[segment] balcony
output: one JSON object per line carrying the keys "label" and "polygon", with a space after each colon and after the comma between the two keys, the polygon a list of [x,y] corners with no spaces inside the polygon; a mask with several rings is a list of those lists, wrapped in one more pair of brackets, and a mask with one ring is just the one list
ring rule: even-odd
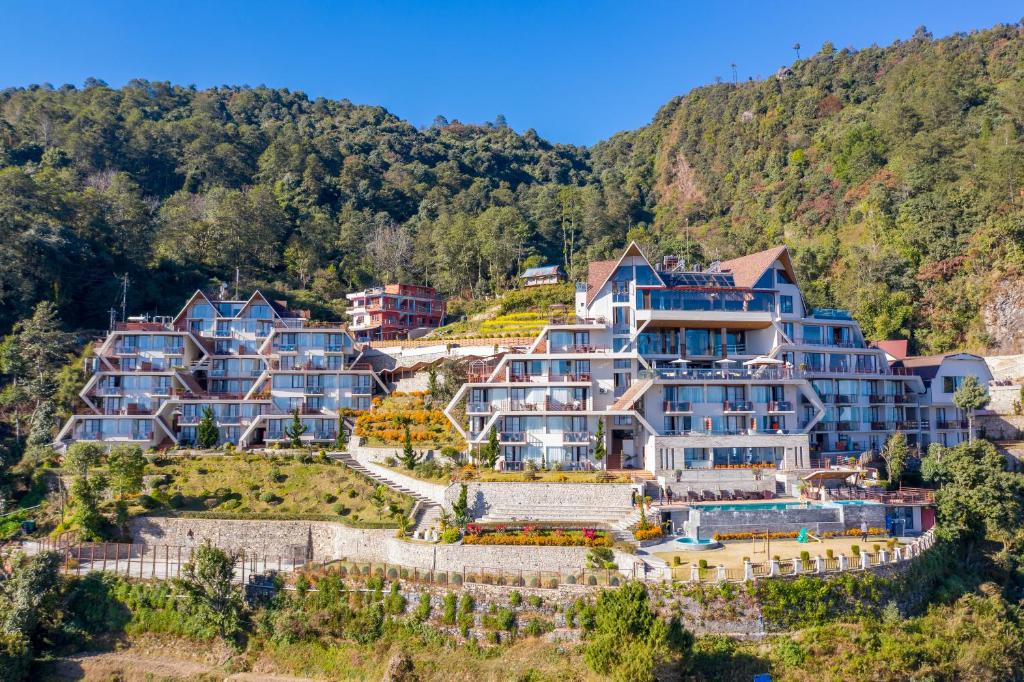
{"label": "balcony", "polygon": [[172,395],[172,391],[170,385],[159,385],[152,388],[150,394],[155,397],[168,397]]}
{"label": "balcony", "polygon": [[923,420],[919,421],[896,421],[896,429],[902,431],[908,431],[921,429],[926,430],[930,428],[930,422],[927,420]]}
{"label": "balcony", "polygon": [[275,344],[273,348],[274,351],[280,353],[293,353],[297,352],[297,346],[294,344]]}
{"label": "balcony", "polygon": [[849,432],[854,431],[858,429],[858,423],[846,421],[836,422],[837,431],[844,432]]}
{"label": "balcony", "polygon": [[749,401],[725,401],[723,404],[723,412],[753,412],[753,404]]}
{"label": "balcony", "polygon": [[351,393],[354,395],[368,395],[372,393],[372,386],[369,384],[356,384],[351,389]]}
{"label": "balcony", "polygon": [[937,428],[941,430],[960,430],[968,428],[968,420],[939,420],[937,423]]}
{"label": "balcony", "polygon": [[241,423],[241,415],[220,415],[215,418],[219,426],[235,426]]}
{"label": "balcony", "polygon": [[324,349],[326,353],[340,353],[344,352],[344,347],[340,344],[333,344],[327,345]]}
{"label": "balcony", "polygon": [[688,401],[663,401],[663,412],[667,414],[674,413],[688,413],[692,412],[692,404]]}
{"label": "balcony", "polygon": [[570,373],[566,374],[551,374],[549,377],[549,381],[554,382],[573,382],[582,383],[591,381],[591,375],[588,373]]}
{"label": "balcony", "polygon": [[546,408],[544,404],[520,400],[506,400],[493,405],[491,409],[496,411],[498,410],[506,412],[517,412],[540,411]]}
{"label": "balcony", "polygon": [[589,443],[592,439],[594,435],[589,432],[563,432],[563,443],[572,443],[576,444],[585,443]]}
{"label": "balcony", "polygon": [[892,396],[894,402],[898,404],[908,404],[914,402],[914,397],[910,395],[900,394]]}
{"label": "balcony", "polygon": [[306,386],[303,390],[304,395],[324,395],[324,386]]}
{"label": "balcony", "polygon": [[121,387],[111,386],[96,386],[93,391],[93,395],[99,397],[120,397],[123,395],[123,391]]}
{"label": "balcony", "polygon": [[766,410],[770,413],[786,413],[794,411],[794,407],[791,401],[770,401]]}
{"label": "balcony", "polygon": [[131,440],[136,441],[147,441],[152,440],[153,432],[149,431],[150,432],[133,432],[131,435]]}
{"label": "balcony", "polygon": [[499,443],[511,443],[513,444],[526,442],[526,436],[525,432],[513,431],[504,431],[499,433]]}
{"label": "balcony", "polygon": [[547,398],[544,409],[548,411],[585,411],[589,409],[589,400],[583,400],[579,399],[568,402],[562,402]]}
{"label": "balcony", "polygon": [[895,424],[891,422],[879,421],[871,421],[870,424],[870,430],[875,431],[894,431]]}
{"label": "balcony", "polygon": [[572,344],[554,345],[549,342],[548,345],[548,352],[553,353],[597,353],[606,349],[594,345],[586,344]]}
{"label": "balcony", "polygon": [[831,402],[837,404],[855,404],[857,401],[857,397],[853,395],[831,394],[829,397]]}
{"label": "balcony", "polygon": [[466,404],[468,405],[466,410],[468,414],[489,414],[491,411],[491,404],[488,402],[471,402]]}
{"label": "balcony", "polygon": [[881,404],[885,403],[889,403],[893,402],[894,396],[888,395],[883,395],[873,394],[868,397],[869,403]]}

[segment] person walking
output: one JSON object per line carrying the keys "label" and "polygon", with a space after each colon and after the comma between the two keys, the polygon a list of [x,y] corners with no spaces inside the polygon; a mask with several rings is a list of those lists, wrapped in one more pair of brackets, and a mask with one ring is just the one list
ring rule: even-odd
{"label": "person walking", "polygon": [[868,527],[866,521],[862,520],[860,527],[861,536],[862,542],[866,542],[868,538]]}

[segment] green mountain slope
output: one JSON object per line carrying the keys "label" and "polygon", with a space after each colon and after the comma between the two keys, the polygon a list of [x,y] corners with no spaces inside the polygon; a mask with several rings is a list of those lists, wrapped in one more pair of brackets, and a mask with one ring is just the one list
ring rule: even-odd
{"label": "green mountain slope", "polygon": [[784,242],[794,248],[804,285],[813,303],[852,308],[871,338],[913,337],[922,352],[1007,341],[990,337],[977,312],[996,286],[1014,286],[1024,258],[1024,217],[1021,188],[1024,177],[1024,39],[1019,25],[933,40],[922,29],[910,40],[889,47],[837,52],[830,46],[763,81],[702,87],[667,104],[646,128],[614,137],[591,150],[595,175],[611,168],[648,193],[653,221],[648,240],[676,242],[687,227],[705,258],[726,258]]}
{"label": "green mountain slope", "polygon": [[0,333],[44,299],[55,300],[71,326],[101,328],[120,293],[115,274],[130,274],[129,308],[173,313],[188,290],[220,280],[261,287],[331,318],[342,312],[344,292],[380,280],[428,282],[450,295],[492,295],[506,291],[522,266],[541,262],[560,263],[572,277],[582,277],[588,259],[609,257],[634,237],[655,257],[670,251],[703,263],[784,242],[793,248],[811,304],[851,307],[871,338],[909,337],[921,353],[959,347],[1009,347],[1024,338],[1022,182],[1024,178],[1024,39],[1019,26],[1002,26],[934,41],[924,32],[886,48],[836,51],[830,46],[765,80],[701,87],[668,103],[645,128],[618,135],[589,149],[549,143],[530,131],[519,135],[502,123],[470,125],[442,120],[419,130],[382,109],[265,88],[227,87],[203,90],[137,80],[118,90],[93,81],[82,88],[41,86],[0,91],[0,296]]}

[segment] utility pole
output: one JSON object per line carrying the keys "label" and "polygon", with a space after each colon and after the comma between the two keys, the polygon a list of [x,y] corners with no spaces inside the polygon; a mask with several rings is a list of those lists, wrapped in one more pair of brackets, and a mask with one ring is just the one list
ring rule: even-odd
{"label": "utility pole", "polygon": [[127,272],[123,276],[118,278],[122,283],[121,317],[121,321],[126,321],[126,309],[127,293],[130,280]]}
{"label": "utility pole", "polygon": [[795,42],[791,49],[794,49],[796,53],[796,59],[799,60],[800,58],[800,47],[801,47],[799,42]]}
{"label": "utility pole", "polygon": [[238,266],[236,266],[235,281],[235,289],[234,296],[235,300],[239,300],[239,290],[240,274],[240,270]]}
{"label": "utility pole", "polygon": [[736,63],[731,63],[731,65],[733,80],[734,84],[736,84],[738,80],[737,65]]}

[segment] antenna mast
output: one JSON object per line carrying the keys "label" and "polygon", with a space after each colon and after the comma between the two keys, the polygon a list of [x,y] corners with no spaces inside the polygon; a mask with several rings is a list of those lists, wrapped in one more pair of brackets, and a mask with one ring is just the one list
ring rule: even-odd
{"label": "antenna mast", "polygon": [[239,293],[239,289],[240,271],[238,266],[236,266],[234,299],[238,301]]}
{"label": "antenna mast", "polygon": [[127,320],[126,312],[127,294],[130,280],[127,272],[124,275],[116,278],[121,280],[122,286],[121,313],[122,322]]}

